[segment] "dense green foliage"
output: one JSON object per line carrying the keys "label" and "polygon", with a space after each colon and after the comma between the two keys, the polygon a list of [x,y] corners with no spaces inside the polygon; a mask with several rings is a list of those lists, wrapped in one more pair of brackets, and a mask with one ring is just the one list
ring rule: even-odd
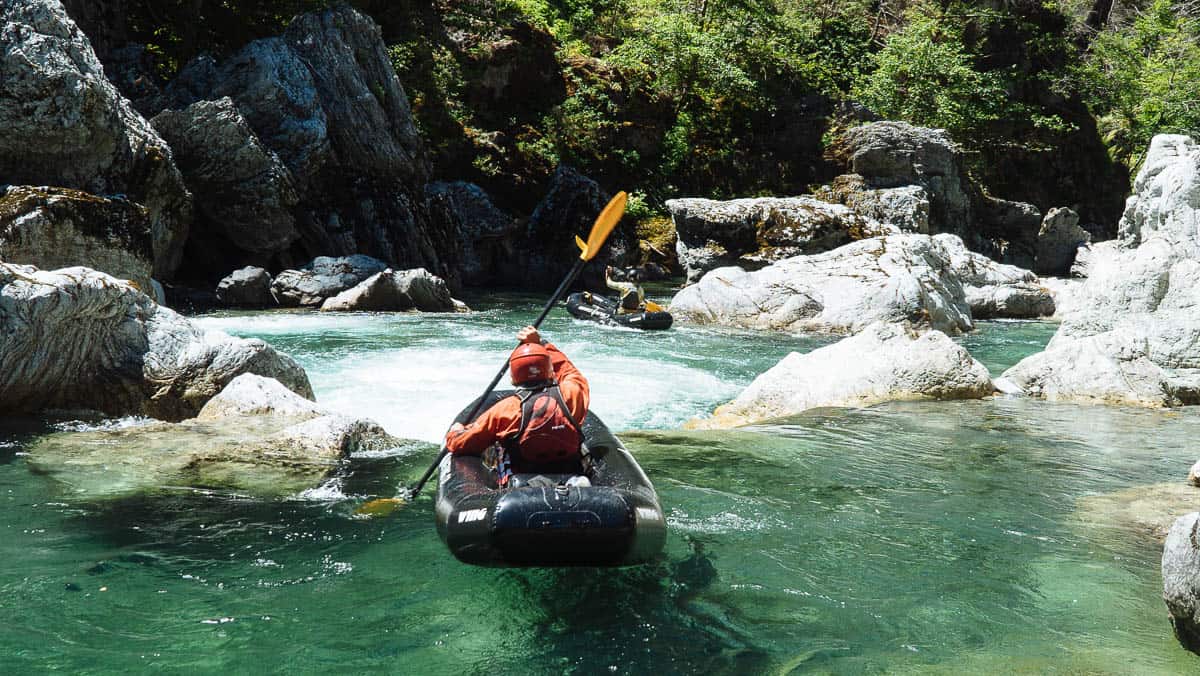
{"label": "dense green foliage", "polygon": [[1147,9],[1127,23],[1100,34],[1092,44],[1090,52],[1077,72],[1075,80],[1099,118],[1101,131],[1114,156],[1125,164],[1136,164],[1154,134],[1167,132],[1196,134],[1200,128],[1200,20],[1182,14],[1170,0],[1154,0]]}
{"label": "dense green foliage", "polygon": [[[1121,12],[1087,13],[1106,4],[1080,0],[638,0],[445,0],[436,4],[359,0],[352,3],[379,20],[442,177],[473,179],[519,203],[563,160],[604,181],[639,189],[652,209],[678,193],[717,196],[801,192],[830,174],[821,152],[831,130],[857,121],[838,115],[842,102],[857,101],[881,117],[946,128],[963,144],[981,176],[997,166],[1025,167],[1088,142],[1099,147],[1097,124],[1111,156],[1132,169],[1153,133],[1200,131],[1200,21],[1188,16],[1191,5],[1164,0],[1121,3]],[[293,14],[331,4],[329,0],[124,0],[127,31],[162,56],[164,77],[202,50],[223,53],[282,28]],[[488,95],[501,66],[535,84]],[[1021,170],[1010,170],[996,181],[1005,189],[1021,194]],[[515,41],[521,56],[504,51]]]}

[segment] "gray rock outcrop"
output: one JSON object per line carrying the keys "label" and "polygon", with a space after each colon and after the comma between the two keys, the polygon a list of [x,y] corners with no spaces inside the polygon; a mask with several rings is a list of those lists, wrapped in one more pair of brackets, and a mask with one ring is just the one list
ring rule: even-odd
{"label": "gray rock outcrop", "polygon": [[1079,216],[1069,208],[1055,208],[1047,212],[1038,233],[1037,252],[1033,270],[1040,275],[1055,275],[1064,276],[1070,273],[1080,247],[1091,243],[1091,234],[1079,226]]}
{"label": "gray rock outcrop", "polygon": [[300,237],[293,212],[299,200],[289,172],[277,155],[262,144],[229,98],[222,98],[216,101],[200,101],[181,111],[165,111],[152,119],[152,124],[172,146],[178,166],[195,198],[198,217],[191,230],[191,239],[218,240],[244,252],[271,255],[285,250]]}
{"label": "gray rock outcrop", "polygon": [[[985,194],[969,177],[965,169],[962,152],[945,131],[914,126],[901,122],[882,121],[865,124],[848,130],[842,140],[847,172],[861,177],[863,188],[873,190],[918,186],[924,189],[928,202],[928,230],[929,234],[948,233],[959,235],[970,249],[997,260],[1032,269],[1037,249],[1037,235],[1041,221],[1040,212],[1032,205],[993,198]],[[854,204],[856,190],[843,191],[848,193],[841,201],[848,204]]]}
{"label": "gray rock outcrop", "polygon": [[58,0],[25,0],[0,4],[0,106],[0,175],[5,183],[70,187],[101,196],[122,195],[145,207],[151,222],[154,277],[169,279],[179,265],[192,214],[191,198],[167,144],[108,80],[87,38],[68,16]]}
{"label": "gray rock outcrop", "polygon": [[939,235],[935,237],[948,260],[950,271],[961,283],[965,297],[974,319],[1008,318],[1034,318],[1050,316],[1056,312],[1053,294],[1032,272],[1015,266],[998,263],[980,254],[968,250],[960,239],[952,235]]}
{"label": "gray rock outcrop", "polygon": [[720,268],[705,275],[700,282],[677,293],[669,308],[679,321],[804,332],[856,333],[875,321],[915,323],[953,335],[973,329],[972,302],[981,314],[1031,316],[1022,312],[1041,313],[1054,312],[1049,291],[1034,284],[1029,272],[1000,264],[967,250],[954,235],[901,234],[862,240],[822,254],[789,258],[752,273],[734,267]]}
{"label": "gray rock outcrop", "polygon": [[30,464],[70,488],[73,495],[90,499],[161,493],[165,487],[230,490],[260,498],[282,498],[317,486],[346,461],[350,454],[362,450],[381,451],[401,445],[373,421],[338,415],[288,390],[275,380],[246,373],[233,380],[203,407],[196,418],[179,423],[153,423],[82,432],[60,432],[40,438],[30,451]]}
{"label": "gray rock outcrop", "polygon": [[151,284],[153,261],[151,224],[145,208],[126,200],[108,199],[66,188],[14,186],[0,192],[0,261],[31,265],[43,269],[86,266],[135,283],[138,289],[154,297]]}
{"label": "gray rock outcrop", "polygon": [[1176,638],[1189,651],[1200,654],[1200,512],[1192,512],[1178,518],[1171,527],[1164,547],[1161,565],[1163,584],[1163,598],[1167,607]]}
{"label": "gray rock outcrop", "polygon": [[286,270],[278,274],[272,282],[271,291],[280,305],[291,307],[297,306],[318,307],[327,299],[354,287],[371,276],[389,268],[384,262],[365,255],[361,254],[343,257],[318,257],[298,270]]}
{"label": "gray rock outcrop", "polygon": [[991,394],[993,389],[987,368],[968,354],[965,349],[937,330],[918,334],[912,327],[898,324],[874,323],[856,335],[805,354],[793,352],[758,378],[731,402],[717,408],[712,418],[693,421],[689,428],[725,428],[793,415],[817,407],[862,407],[886,401],[932,399],[936,400],[981,398]]}
{"label": "gray rock outcrop", "polygon": [[426,185],[426,195],[429,201],[432,217],[442,222],[447,231],[455,232],[460,243],[458,263],[464,285],[481,285],[492,281],[500,264],[509,254],[511,237],[517,232],[518,226],[516,219],[498,209],[484,190],[471,182],[438,182]]}
{"label": "gray rock outcrop", "polygon": [[864,218],[849,208],[802,196],[786,198],[753,198],[722,201],[695,198],[667,200],[666,205],[671,214],[677,236],[676,251],[689,283],[695,282],[707,271],[728,265],[753,266],[796,255],[823,252],[862,238],[899,233],[899,229]]}
{"label": "gray rock outcrop", "polygon": [[220,63],[202,56],[186,66],[164,94],[173,109],[228,96],[262,144],[278,156],[291,174],[299,202],[295,210],[295,226],[300,234],[298,245],[305,254],[343,256],[362,253],[404,268],[424,267],[457,285],[457,234],[430,220],[424,193],[430,168],[402,86],[394,71],[379,27],[367,16],[346,5],[302,15],[292,21],[282,36],[256,40]]}
{"label": "gray rock outcrop", "polygon": [[912,232],[930,235],[930,202],[928,190],[919,185],[905,185],[889,188],[872,188],[867,185],[863,177],[857,174],[847,174],[835,178],[832,183],[817,190],[815,196],[823,201],[845,205],[861,216],[895,228],[902,232]]}
{"label": "gray rock outcrop", "polygon": [[[576,236],[586,238],[598,216],[611,198],[597,183],[569,166],[561,165],[554,172],[548,192],[532,213],[524,231],[514,240],[512,258],[501,263],[501,277],[517,285],[547,288],[555,288],[580,255],[575,240]],[[629,219],[624,219],[612,232],[600,251],[585,268],[580,278],[582,284],[592,288],[603,289],[604,266],[609,264],[619,267],[627,267],[636,263],[638,252],[636,234]]]}
{"label": "gray rock outcrop", "polygon": [[400,311],[417,310],[425,312],[457,312],[458,308],[445,282],[422,268],[410,270],[396,271],[389,269],[376,274],[353,287],[325,300],[319,308],[323,311]]}
{"label": "gray rock outcrop", "polygon": [[33,267],[0,263],[0,414],[31,413],[51,409],[91,409],[111,415],[139,414],[172,421],[194,416],[206,402],[237,376],[247,372],[277,379],[299,395],[312,398],[312,391],[303,368],[261,340],[235,338],[217,331],[204,331],[173,311],[160,306],[127,283],[103,273],[80,267],[44,272]]}
{"label": "gray rock outcrop", "polygon": [[215,294],[218,303],[227,307],[266,308],[278,305],[271,291],[272,278],[265,269],[252,266],[248,266],[233,272],[221,280],[216,287]]}
{"label": "gray rock outcrop", "polygon": [[1089,276],[1079,289],[1072,309],[1045,351],[1026,358],[1003,374],[1012,386],[1030,395],[1058,400],[1072,400],[1157,407],[1200,403],[1200,260],[1200,238],[1195,227],[1200,218],[1200,145],[1186,136],[1155,136],[1120,225],[1121,239],[1091,247],[1088,259]]}

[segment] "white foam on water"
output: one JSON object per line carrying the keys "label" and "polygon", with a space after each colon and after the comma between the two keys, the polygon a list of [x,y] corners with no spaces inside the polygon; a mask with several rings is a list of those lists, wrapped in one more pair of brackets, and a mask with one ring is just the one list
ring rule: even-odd
{"label": "white foam on water", "polygon": [[[344,344],[317,357],[300,355],[319,403],[347,415],[374,419],[395,436],[439,443],[456,415],[481,393],[505,362],[514,342],[510,333],[500,331],[477,318],[462,322],[463,317],[420,315],[350,315],[269,313],[200,319],[204,328],[218,328],[239,335],[319,336],[334,333],[355,338],[357,344]],[[635,332],[622,340],[591,330],[573,332],[555,331],[558,344],[590,381],[591,409],[613,430],[676,427],[688,419],[709,413],[714,406],[735,397],[744,384],[731,383],[675,354],[669,345],[644,344]],[[511,387],[506,374],[497,387]]]}

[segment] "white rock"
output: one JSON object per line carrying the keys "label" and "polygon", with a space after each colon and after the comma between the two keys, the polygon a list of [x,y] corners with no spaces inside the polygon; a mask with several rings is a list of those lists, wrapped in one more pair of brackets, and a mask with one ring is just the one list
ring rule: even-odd
{"label": "white rock", "polygon": [[855,333],[874,321],[910,321],[952,334],[972,330],[972,301],[983,316],[1034,317],[1054,312],[1050,292],[1039,285],[1030,271],[998,263],[967,250],[958,236],[905,234],[860,240],[826,253],[789,258],[752,273],[729,267],[710,272],[699,283],[682,290],[671,303],[671,312],[682,321],[801,332]]}
{"label": "white rock", "polygon": [[330,411],[310,400],[296,394],[273,378],[267,378],[250,373],[245,373],[235,378],[216,395],[206,403],[197,416],[197,420],[205,421],[237,416],[260,415],[277,415],[300,418],[309,418],[330,414]]}
{"label": "white rock", "polygon": [[817,407],[866,406],[891,400],[983,398],[994,391],[987,369],[942,332],[934,331],[918,334],[910,326],[876,323],[856,335],[806,354],[792,352],[778,364],[760,376],[733,401],[718,408],[713,418],[692,423],[698,427],[728,427],[792,415]]}
{"label": "white rock", "polygon": [[1171,527],[1164,547],[1161,566],[1163,585],[1163,595],[1177,639],[1189,651],[1200,653],[1200,513],[1192,512],[1178,518]]}
{"label": "white rock", "polygon": [[1022,361],[1003,374],[1029,394],[1059,400],[1075,400],[1156,407],[1200,403],[1200,146],[1186,137],[1156,136],[1136,184],[1138,193],[1129,199],[1120,227],[1121,240],[1092,246],[1087,260],[1089,275],[1068,310],[1061,313],[1064,322],[1045,350]]}
{"label": "white rock", "polygon": [[302,367],[261,340],[235,338],[218,331],[204,331],[173,311],[160,306],[126,282],[81,266],[46,272],[33,267],[0,263],[0,413],[30,413],[48,409],[93,409],[112,415],[141,414],[174,421],[195,415],[206,402],[237,376],[247,372],[277,379],[302,396],[312,398],[312,391]]}

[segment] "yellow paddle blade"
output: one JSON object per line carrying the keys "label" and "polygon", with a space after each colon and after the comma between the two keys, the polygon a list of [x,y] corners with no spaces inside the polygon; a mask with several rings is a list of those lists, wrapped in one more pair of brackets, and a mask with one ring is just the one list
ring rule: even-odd
{"label": "yellow paddle blade", "polygon": [[575,241],[581,252],[587,251],[587,245],[585,241],[577,235],[575,237]]}
{"label": "yellow paddle blade", "polygon": [[665,309],[660,305],[651,301],[645,301],[646,311],[655,312],[661,312]]}
{"label": "yellow paddle blade", "polygon": [[627,194],[623,190],[614,196],[598,216],[580,256],[581,260],[589,261],[597,254],[611,232],[624,214],[627,198]]}
{"label": "yellow paddle blade", "polygon": [[358,515],[372,517],[380,517],[389,515],[405,504],[404,500],[397,498],[382,498],[369,501],[363,504],[356,509],[354,513]]}

